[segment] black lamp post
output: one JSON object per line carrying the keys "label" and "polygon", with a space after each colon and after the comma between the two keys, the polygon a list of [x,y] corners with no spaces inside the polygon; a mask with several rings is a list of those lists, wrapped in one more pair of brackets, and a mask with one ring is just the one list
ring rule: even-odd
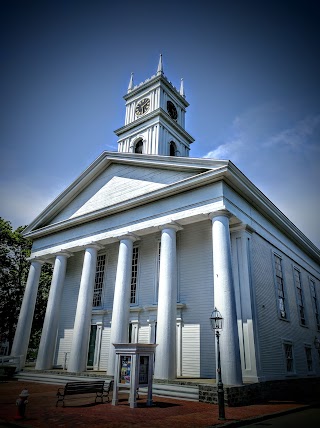
{"label": "black lamp post", "polygon": [[217,386],[218,396],[219,416],[219,420],[225,420],[225,414],[224,395],[223,382],[222,384],[221,371],[220,348],[219,337],[220,339],[220,330],[222,330],[223,322],[222,324],[223,319],[220,312],[215,308],[211,315],[210,320],[212,328],[216,332],[217,346],[217,367],[218,381]]}

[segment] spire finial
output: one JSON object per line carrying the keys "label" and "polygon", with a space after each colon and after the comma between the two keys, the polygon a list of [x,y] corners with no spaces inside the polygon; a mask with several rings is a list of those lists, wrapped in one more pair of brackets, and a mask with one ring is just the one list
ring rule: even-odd
{"label": "spire finial", "polygon": [[163,67],[162,58],[162,54],[160,54],[160,55],[157,71],[157,75],[163,74]]}
{"label": "spire finial", "polygon": [[184,86],[183,82],[183,78],[181,78],[180,88],[180,92],[179,90],[181,96],[185,97]]}
{"label": "spire finial", "polygon": [[129,84],[128,89],[127,93],[128,92],[130,92],[133,88],[134,84],[133,83],[133,77],[134,73],[132,71]]}

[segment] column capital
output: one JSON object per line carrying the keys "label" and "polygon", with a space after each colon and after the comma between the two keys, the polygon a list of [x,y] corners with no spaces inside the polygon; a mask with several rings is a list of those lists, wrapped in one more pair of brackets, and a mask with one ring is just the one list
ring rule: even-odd
{"label": "column capital", "polygon": [[160,226],[158,226],[158,229],[161,231],[165,229],[172,229],[176,231],[183,230],[183,227],[181,225],[174,221],[172,221],[170,222]]}
{"label": "column capital", "polygon": [[222,210],[215,211],[211,213],[208,214],[208,215],[211,221],[212,220],[216,217],[217,217],[221,216],[226,217],[230,219],[232,217],[232,213],[226,209],[220,209]]}
{"label": "column capital", "polygon": [[249,225],[245,223],[237,223],[239,224],[232,225],[230,228],[230,232],[234,232],[232,233],[243,231],[247,232],[251,234],[255,232],[255,229],[254,229]]}
{"label": "column capital", "polygon": [[56,257],[59,256],[64,256],[68,258],[73,256],[74,255],[70,252],[65,250],[61,250],[51,255]]}
{"label": "column capital", "polygon": [[26,258],[26,260],[32,262],[30,263],[34,262],[38,262],[41,265],[47,262],[47,261],[43,259],[36,256],[35,257],[29,256],[31,257]]}
{"label": "column capital", "polygon": [[87,248],[92,248],[98,250],[98,251],[104,249],[104,246],[98,243],[92,242],[88,244],[83,246],[83,247],[86,251]]}
{"label": "column capital", "polygon": [[126,233],[126,234],[118,236],[117,237],[117,238],[119,241],[127,239],[132,240],[130,241],[134,242],[138,240],[140,240],[140,237],[136,235],[133,233]]}

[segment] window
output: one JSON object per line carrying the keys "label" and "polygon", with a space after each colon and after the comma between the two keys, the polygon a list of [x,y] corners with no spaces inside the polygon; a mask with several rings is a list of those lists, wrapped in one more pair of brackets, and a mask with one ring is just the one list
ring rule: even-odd
{"label": "window", "polygon": [[312,354],[311,346],[305,346],[305,351],[307,364],[307,368],[308,372],[312,372],[313,371],[313,367]]}
{"label": "window", "polygon": [[293,347],[291,343],[284,343],[284,348],[286,365],[286,369],[287,373],[292,373],[294,372],[293,355]]}
{"label": "window", "polygon": [[138,253],[139,248],[138,247],[134,247],[133,249],[132,268],[131,288],[131,295],[130,302],[131,304],[135,304],[136,302],[136,295],[137,283],[138,263],[138,257],[139,251]]}
{"label": "window", "polygon": [[274,255],[275,268],[276,284],[277,289],[278,307],[281,319],[287,319],[286,304],[285,299],[284,286],[284,282],[282,268],[282,258],[275,254]]}
{"label": "window", "polygon": [[320,330],[320,322],[319,309],[317,295],[316,289],[315,282],[314,280],[310,278],[310,286],[312,301],[313,308],[315,316],[316,323],[317,325],[317,329]]}
{"label": "window", "polygon": [[176,156],[176,146],[174,142],[172,140],[170,143],[170,156]]}
{"label": "window", "polygon": [[136,143],[135,148],[135,153],[140,154],[144,153],[143,152],[143,142],[144,141],[140,140]]}
{"label": "window", "polygon": [[94,292],[93,301],[93,307],[97,307],[101,306],[102,300],[103,283],[104,277],[106,259],[106,255],[105,254],[103,255],[99,255],[97,258],[97,262],[95,278]]}
{"label": "window", "polygon": [[297,303],[298,307],[298,311],[300,319],[300,324],[304,326],[306,325],[304,302],[302,288],[301,279],[301,275],[300,271],[296,268],[294,268],[294,280],[296,288]]}
{"label": "window", "polygon": [[158,302],[159,283],[160,271],[160,265],[161,247],[161,242],[159,239],[157,249],[156,272],[156,276],[155,293],[155,302]]}
{"label": "window", "polygon": [[133,343],[132,340],[132,332],[133,328],[132,328],[133,326],[131,322],[129,323],[128,336],[128,341],[129,343]]}

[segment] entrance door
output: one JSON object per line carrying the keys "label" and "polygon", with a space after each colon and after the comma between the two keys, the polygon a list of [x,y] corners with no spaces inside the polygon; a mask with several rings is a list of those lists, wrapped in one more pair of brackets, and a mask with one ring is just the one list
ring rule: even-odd
{"label": "entrance door", "polygon": [[97,330],[97,325],[92,325],[91,327],[89,344],[88,355],[87,366],[92,367],[94,366],[94,359],[95,349]]}

